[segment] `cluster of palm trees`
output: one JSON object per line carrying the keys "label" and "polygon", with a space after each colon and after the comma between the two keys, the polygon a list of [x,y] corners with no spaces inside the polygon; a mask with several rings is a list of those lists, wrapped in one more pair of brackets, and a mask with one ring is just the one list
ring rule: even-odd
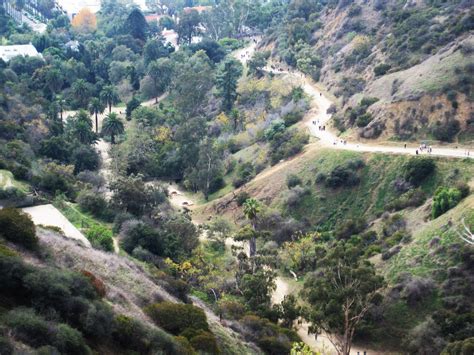
{"label": "cluster of palm trees", "polygon": [[112,85],[108,86],[105,86],[101,92],[99,97],[92,98],[88,107],[90,114],[95,116],[95,123],[96,133],[98,133],[99,122],[98,121],[98,115],[103,113],[107,106],[109,112],[103,122],[101,131],[103,135],[111,136],[111,143],[115,145],[115,137],[120,134],[124,133],[124,124],[118,115],[114,112],[112,112],[112,105],[117,103],[119,100],[118,96]]}

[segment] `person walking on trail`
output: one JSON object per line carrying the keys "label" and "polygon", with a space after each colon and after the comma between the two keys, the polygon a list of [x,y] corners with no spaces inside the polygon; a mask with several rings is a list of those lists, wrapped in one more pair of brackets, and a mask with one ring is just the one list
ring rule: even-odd
{"label": "person walking on trail", "polygon": [[418,155],[419,154],[417,149],[416,151],[416,155]]}
{"label": "person walking on trail", "polygon": [[407,145],[405,142],[404,147],[406,150]]}

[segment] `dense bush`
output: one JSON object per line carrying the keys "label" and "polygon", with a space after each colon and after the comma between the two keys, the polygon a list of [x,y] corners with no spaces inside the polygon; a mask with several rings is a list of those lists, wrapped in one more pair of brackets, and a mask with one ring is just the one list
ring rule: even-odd
{"label": "dense bush", "polygon": [[240,191],[236,196],[236,201],[238,206],[242,206],[245,201],[249,198],[250,198],[250,194],[248,192],[244,191]]}
{"label": "dense bush", "polygon": [[36,230],[34,224],[28,215],[21,211],[13,208],[7,208],[0,210],[0,236],[15,243],[19,244],[29,249],[33,249],[37,247],[38,243],[38,239],[36,236]]}
{"label": "dense bush", "polygon": [[53,337],[54,335],[53,331],[47,321],[33,311],[35,310],[24,308],[20,308],[11,311],[6,315],[4,320],[7,326],[12,329],[14,337],[20,341],[25,342],[25,343],[34,347],[38,347],[49,344],[49,339]]}
{"label": "dense bush", "polygon": [[286,179],[287,187],[291,189],[292,188],[298,185],[302,185],[302,180],[297,175],[293,174],[289,174]]}
{"label": "dense bush", "polygon": [[188,304],[180,304],[169,302],[163,302],[148,306],[145,310],[150,317],[157,325],[173,334],[178,335],[189,329],[196,331],[202,330],[205,331],[209,331],[209,328],[206,316],[203,310],[195,306]]}
{"label": "dense bush", "polygon": [[432,217],[436,218],[455,206],[460,202],[462,198],[462,194],[460,190],[456,188],[439,187],[435,193],[433,198],[432,211]]}
{"label": "dense bush", "polygon": [[433,134],[433,137],[441,141],[448,142],[452,142],[454,138],[461,128],[458,120],[452,119],[454,120],[446,120],[442,122],[438,121],[431,129],[431,133]]}
{"label": "dense bush", "polygon": [[383,63],[384,64],[380,64],[374,67],[374,72],[376,76],[381,76],[386,74],[391,67],[391,65]]}
{"label": "dense bush", "polygon": [[360,180],[356,173],[352,170],[345,166],[338,166],[332,170],[326,178],[325,183],[326,186],[331,188],[348,187],[354,186],[358,184]]}
{"label": "dense bush", "polygon": [[91,243],[93,247],[99,249],[110,252],[113,251],[113,238],[112,231],[106,227],[101,225],[94,225],[88,229],[85,234],[87,238]]}
{"label": "dense bush", "polygon": [[297,130],[286,130],[282,131],[276,132],[271,136],[270,144],[271,148],[271,163],[274,164],[278,163],[281,160],[292,156],[302,151],[303,147],[307,144],[309,140],[309,136],[305,133],[298,132]]}
{"label": "dense bush", "polygon": [[405,180],[416,186],[422,185],[423,181],[433,174],[436,168],[435,162],[432,158],[424,157],[413,157],[403,166]]}
{"label": "dense bush", "polygon": [[244,162],[246,163],[239,164],[237,167],[236,172],[236,176],[233,181],[233,185],[237,188],[243,185],[252,179],[255,175],[256,174],[254,165],[250,162]]}
{"label": "dense bush", "polygon": [[441,355],[467,355],[474,354],[474,337],[473,337],[460,341],[456,341],[448,344],[441,353]]}
{"label": "dense bush", "polygon": [[88,212],[92,214],[97,217],[104,216],[108,208],[106,199],[99,193],[91,191],[85,190],[80,192],[77,198],[77,201],[80,207],[83,211]]}
{"label": "dense bush", "polygon": [[131,255],[135,248],[139,246],[151,252],[156,255],[162,255],[164,251],[164,247],[163,242],[158,231],[151,226],[141,221],[131,221],[123,223],[121,230],[121,234],[122,238],[121,243],[121,247]]}
{"label": "dense bush", "polygon": [[0,336],[0,354],[5,355],[9,355],[13,354],[14,347],[13,346],[9,340],[9,339],[6,338],[2,336]]}

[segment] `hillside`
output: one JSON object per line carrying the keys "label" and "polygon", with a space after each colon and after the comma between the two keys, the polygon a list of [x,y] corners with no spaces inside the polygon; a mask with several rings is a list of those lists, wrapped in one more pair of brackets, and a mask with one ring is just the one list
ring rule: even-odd
{"label": "hillside", "polygon": [[[43,1],[39,4],[49,8],[45,33],[26,26],[17,26],[0,7],[0,33],[5,53],[17,49],[17,44],[31,43],[38,55],[5,57],[0,66],[0,354],[178,354],[359,355],[363,353],[464,355],[473,353],[474,333],[473,261],[474,180],[472,83],[474,38],[472,5],[465,1],[222,0],[146,1],[147,13],[123,0],[102,0],[100,10],[83,9],[72,19]],[[17,0],[6,4],[17,14],[26,3]]]}
{"label": "hillside", "polygon": [[[472,143],[472,70],[474,63],[472,59],[473,39],[472,34],[473,12],[466,2],[458,1],[449,3],[384,1],[373,1],[335,2],[301,1],[290,4],[286,21],[269,35],[269,40],[275,42],[273,53],[286,63],[296,67],[322,83],[338,97],[336,127],[354,137],[376,139],[453,141],[467,144]],[[364,97],[379,99],[376,103],[367,108],[359,104]]]}

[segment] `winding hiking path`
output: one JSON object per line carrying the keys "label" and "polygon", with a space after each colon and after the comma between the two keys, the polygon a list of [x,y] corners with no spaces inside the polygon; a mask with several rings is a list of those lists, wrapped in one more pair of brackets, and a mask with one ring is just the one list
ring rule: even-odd
{"label": "winding hiking path", "polygon": [[[333,115],[326,112],[334,102],[321,90],[317,86],[311,79],[301,73],[294,71],[278,70],[270,68],[266,68],[267,71],[277,75],[286,75],[301,82],[303,90],[310,98],[313,109],[307,114],[307,118],[305,123],[311,135],[319,139],[318,144],[328,148],[361,152],[368,152],[392,154],[415,155],[418,150],[419,155],[426,155],[456,158],[474,158],[474,152],[470,152],[467,148],[456,148],[432,146],[432,152],[427,154],[426,150],[420,151],[418,146],[409,143],[405,149],[403,142],[396,146],[392,143],[386,144],[351,142],[344,142],[330,127],[330,121]],[[325,126],[325,130],[320,130],[318,126]]]}

